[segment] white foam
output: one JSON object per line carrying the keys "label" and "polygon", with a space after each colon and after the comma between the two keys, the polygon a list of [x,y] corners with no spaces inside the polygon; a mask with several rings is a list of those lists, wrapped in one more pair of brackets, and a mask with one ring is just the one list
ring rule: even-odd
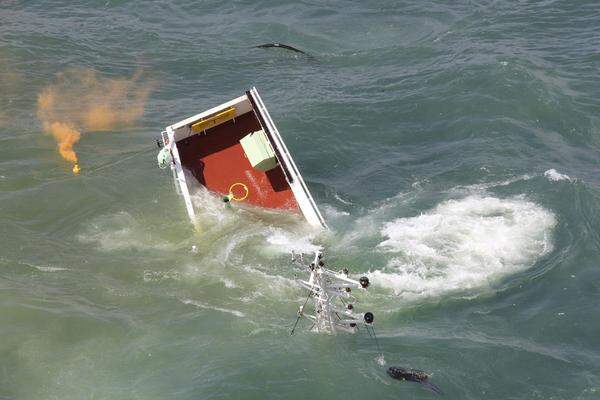
{"label": "white foam", "polygon": [[[198,214],[199,219],[203,226],[216,224],[219,225],[230,224],[236,220],[236,214],[232,212],[227,212],[228,210],[225,204],[220,198],[203,187],[197,187],[195,186],[190,190],[191,194],[191,199],[195,209]],[[197,182],[194,178],[186,180],[189,182]]]}
{"label": "white foam", "polygon": [[385,270],[370,273],[374,283],[390,288],[397,294],[407,297],[429,296],[484,287],[502,277],[531,266],[535,260],[552,249],[551,235],[556,222],[553,213],[523,198],[503,199],[473,195],[462,199],[445,201],[426,213],[415,217],[397,219],[384,225],[380,233],[387,238],[378,245],[380,249],[392,256]]}
{"label": "white foam", "polygon": [[142,250],[152,249],[157,250],[175,250],[177,246],[160,237],[147,226],[127,212],[122,211],[109,215],[105,215],[95,219],[90,223],[85,232],[78,235],[78,239],[82,242],[87,243],[96,243],[103,251],[109,251],[135,249]]}
{"label": "white foam", "polygon": [[333,220],[340,219],[345,217],[350,216],[350,213],[345,211],[339,210],[332,206],[327,204],[324,204],[320,206],[321,210],[326,218],[326,220]]}
{"label": "white foam", "polygon": [[572,180],[568,175],[559,173],[554,169],[550,169],[546,171],[545,170],[544,175],[545,177],[552,181],[561,181],[563,180],[572,181]]}
{"label": "white foam", "polygon": [[221,277],[220,279],[223,283],[226,288],[238,288],[239,286],[232,280],[227,278]]}
{"label": "white foam", "polygon": [[349,205],[353,205],[353,203],[351,201],[343,199],[339,194],[335,193],[334,196],[334,198],[341,202],[342,204]]}
{"label": "white foam", "polygon": [[239,311],[235,310],[212,306],[203,302],[188,299],[179,300],[183,303],[193,305],[200,308],[205,309],[207,309],[231,314],[241,318],[245,317],[245,314]]}
{"label": "white foam", "polygon": [[271,245],[273,252],[288,253],[294,251],[298,253],[313,253],[316,251],[321,249],[321,246],[311,243],[315,237],[317,232],[295,232],[295,233],[279,228],[271,228],[267,231],[266,240]]}
{"label": "white foam", "polygon": [[464,192],[468,193],[479,192],[484,193],[489,189],[499,187],[512,185],[512,184],[517,182],[529,180],[539,175],[531,174],[525,174],[510,178],[500,181],[496,181],[484,183],[473,184],[465,186],[458,186],[453,188],[450,192]]}
{"label": "white foam", "polygon": [[61,267],[42,266],[36,266],[34,265],[33,267],[40,271],[45,272],[52,272],[65,271],[69,269]]}

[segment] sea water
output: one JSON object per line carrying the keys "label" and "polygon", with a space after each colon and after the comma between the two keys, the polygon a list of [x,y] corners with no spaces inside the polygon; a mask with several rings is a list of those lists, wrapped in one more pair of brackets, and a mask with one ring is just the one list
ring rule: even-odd
{"label": "sea water", "polygon": [[[390,364],[423,370],[452,399],[596,399],[600,397],[600,111],[600,4],[595,1],[504,1],[238,2],[30,1],[0,1],[0,399],[426,399],[434,395],[414,383],[392,381],[384,372]],[[198,231],[189,223],[183,202],[175,192],[170,171],[157,169],[155,139],[165,126],[242,94],[254,84],[259,90],[331,229],[317,232],[295,217],[234,207],[229,209],[206,193],[197,194]],[[307,272],[290,262],[290,251],[309,253],[321,248],[331,269],[347,267],[353,277],[368,275],[373,285],[358,295],[357,310],[374,312],[378,344],[363,330],[354,335],[325,335],[307,331],[311,324],[303,320],[293,337],[289,333],[306,293],[293,282]],[[46,123],[55,118],[81,133],[73,147],[82,171],[76,176],[57,150],[58,132]],[[269,42],[289,43],[310,55],[254,47]],[[40,111],[40,95],[54,91],[54,102]],[[140,109],[118,106],[135,98]]]}

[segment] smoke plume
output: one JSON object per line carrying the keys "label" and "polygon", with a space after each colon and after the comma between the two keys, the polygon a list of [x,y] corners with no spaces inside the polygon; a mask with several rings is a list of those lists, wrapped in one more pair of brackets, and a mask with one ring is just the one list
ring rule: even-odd
{"label": "smoke plume", "polygon": [[134,124],[144,113],[145,105],[154,85],[140,81],[140,73],[136,72],[131,78],[121,78],[113,79],[100,77],[93,69],[72,69],[57,76],[56,81],[42,90],[38,97],[37,115],[41,122],[44,132],[53,136],[57,143],[59,152],[64,159],[72,163],[74,173],[79,172],[78,157],[73,147],[85,133],[111,130]]}

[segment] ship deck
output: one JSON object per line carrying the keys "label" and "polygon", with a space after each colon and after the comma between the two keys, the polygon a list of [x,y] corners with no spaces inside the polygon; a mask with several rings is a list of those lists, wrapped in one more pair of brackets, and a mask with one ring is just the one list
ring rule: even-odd
{"label": "ship deck", "polygon": [[261,129],[260,124],[253,112],[248,112],[220,125],[178,141],[177,146],[183,167],[189,171],[199,183],[211,191],[224,196],[230,194],[230,189],[235,198],[243,198],[246,192],[243,186],[247,187],[247,196],[242,202],[257,206],[274,209],[300,211],[297,202],[280,165],[269,171],[265,172],[253,168],[248,160],[240,143],[241,139],[248,134]]}

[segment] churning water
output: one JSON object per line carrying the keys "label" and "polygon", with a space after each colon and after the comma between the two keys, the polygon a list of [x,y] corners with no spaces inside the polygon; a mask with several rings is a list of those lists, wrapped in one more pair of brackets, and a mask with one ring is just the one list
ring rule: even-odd
{"label": "churning water", "polygon": [[[255,2],[11,1],[0,1],[0,399],[422,399],[433,396],[417,385],[388,379],[383,365],[398,365],[426,370],[451,399],[597,399],[600,395],[600,76],[600,4],[595,1],[499,1]],[[164,126],[242,94],[256,84],[331,228],[325,232],[314,231],[293,216],[242,208],[225,209],[219,200],[199,191],[194,199],[200,211],[198,233],[190,225],[169,173],[156,168],[154,139]],[[298,306],[307,295],[293,283],[306,272],[290,263],[290,250],[311,252],[324,247],[329,266],[348,267],[354,276],[369,275],[373,284],[356,307],[373,312],[383,359],[369,335],[318,335],[301,329],[289,336]],[[310,56],[253,46],[268,42],[288,43],[306,51]]]}

